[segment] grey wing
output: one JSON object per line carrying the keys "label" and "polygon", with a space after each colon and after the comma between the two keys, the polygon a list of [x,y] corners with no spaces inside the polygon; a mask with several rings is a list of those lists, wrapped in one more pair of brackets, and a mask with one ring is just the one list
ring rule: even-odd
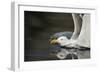
{"label": "grey wing", "polygon": [[72,15],[74,23],[74,32],[71,38],[72,40],[76,40],[77,42],[72,44],[75,44],[73,45],[77,44],[78,46],[89,47],[90,47],[90,15],[88,14],[84,14],[84,16],[80,17],[80,15],[79,14],[75,14],[73,13]]}
{"label": "grey wing", "polygon": [[82,19],[79,14],[72,13],[73,20],[74,24],[74,32],[71,38],[71,39],[75,39],[73,40],[77,39],[80,33],[82,25]]}
{"label": "grey wing", "polygon": [[84,47],[88,47],[89,49],[90,45],[90,14],[84,14],[83,19],[81,31],[79,36],[77,40],[78,41],[77,44]]}

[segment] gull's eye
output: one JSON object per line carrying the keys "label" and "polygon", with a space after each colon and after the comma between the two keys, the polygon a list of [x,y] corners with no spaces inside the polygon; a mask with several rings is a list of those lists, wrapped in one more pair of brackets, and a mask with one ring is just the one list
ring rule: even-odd
{"label": "gull's eye", "polygon": [[59,39],[62,40],[64,39]]}

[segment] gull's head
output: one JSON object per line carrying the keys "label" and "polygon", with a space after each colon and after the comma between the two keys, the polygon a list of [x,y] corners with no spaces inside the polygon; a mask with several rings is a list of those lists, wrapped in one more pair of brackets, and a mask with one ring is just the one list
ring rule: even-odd
{"label": "gull's head", "polygon": [[58,44],[62,46],[64,46],[69,40],[66,36],[62,36],[56,39],[51,40],[50,43],[53,44]]}

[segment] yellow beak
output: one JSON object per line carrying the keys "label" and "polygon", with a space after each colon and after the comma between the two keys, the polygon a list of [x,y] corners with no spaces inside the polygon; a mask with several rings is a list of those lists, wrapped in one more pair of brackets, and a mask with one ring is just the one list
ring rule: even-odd
{"label": "yellow beak", "polygon": [[58,44],[59,42],[55,39],[54,39],[50,41],[50,44]]}

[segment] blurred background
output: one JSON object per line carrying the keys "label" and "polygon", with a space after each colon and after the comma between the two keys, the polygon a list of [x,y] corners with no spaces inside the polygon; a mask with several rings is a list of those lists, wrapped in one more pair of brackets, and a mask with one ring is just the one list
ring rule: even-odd
{"label": "blurred background", "polygon": [[24,21],[25,25],[24,29],[25,27],[24,31],[25,35],[24,34],[25,39],[23,40],[25,40],[24,45],[25,43],[24,49],[25,49],[24,53],[25,55],[24,60],[27,61],[34,61],[49,60],[56,60],[58,59],[54,56],[50,55],[50,51],[53,49],[51,45],[49,43],[50,36],[51,36],[55,33],[60,32],[69,31],[73,32],[74,30],[74,26],[72,17],[71,13],[60,13],[56,12],[58,13],[54,12],[55,13],[51,12],[37,12],[29,11],[25,11],[24,14]]}

